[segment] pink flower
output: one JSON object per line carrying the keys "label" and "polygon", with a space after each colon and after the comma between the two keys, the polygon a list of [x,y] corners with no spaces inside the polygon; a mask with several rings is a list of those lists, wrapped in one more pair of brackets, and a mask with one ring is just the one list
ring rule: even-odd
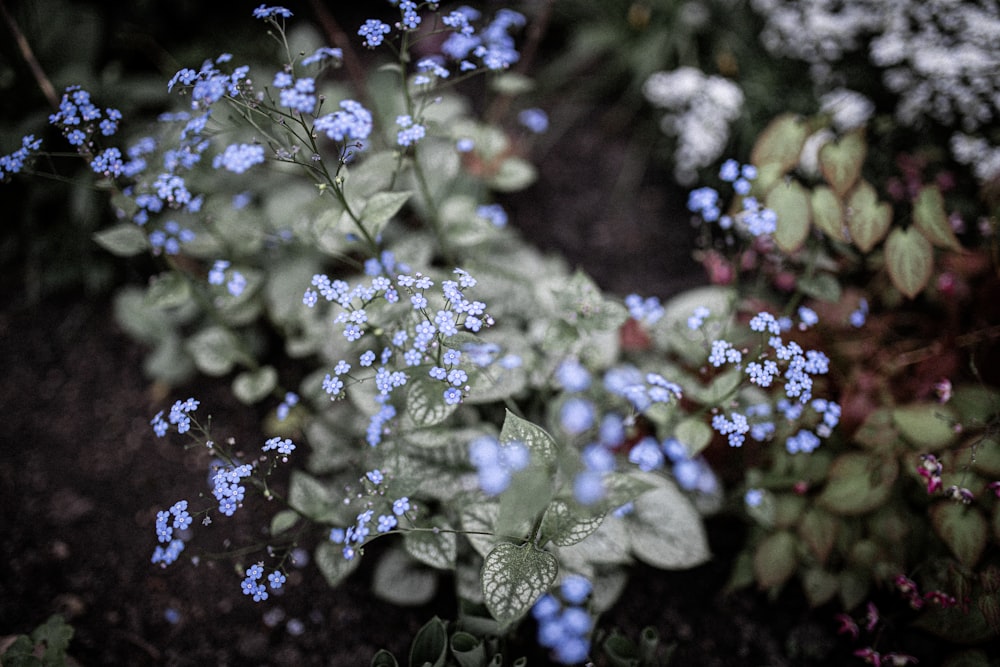
{"label": "pink flower", "polygon": [[858,639],[859,629],[853,618],[844,613],[840,613],[835,616],[840,625],[836,632],[839,634],[847,634],[851,635],[852,639]]}

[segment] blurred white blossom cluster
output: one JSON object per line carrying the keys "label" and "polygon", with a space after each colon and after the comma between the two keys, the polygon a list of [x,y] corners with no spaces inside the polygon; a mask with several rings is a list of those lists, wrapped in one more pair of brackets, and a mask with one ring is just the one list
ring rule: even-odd
{"label": "blurred white blossom cluster", "polygon": [[[883,84],[900,98],[894,113],[899,123],[916,128],[929,119],[967,133],[953,137],[952,146],[956,159],[969,158],[972,143],[995,154],[1000,150],[983,140],[967,136],[1000,123],[1000,0],[787,0],[751,0],[751,6],[767,20],[760,39],[770,53],[800,59],[810,64],[813,81],[822,89],[849,85],[835,65],[849,52],[866,51],[869,62],[881,70]],[[994,158],[992,165],[976,166],[977,175],[1000,173]]]}
{"label": "blurred white blossom cluster", "polygon": [[661,128],[667,135],[676,137],[677,141],[674,157],[674,175],[678,183],[689,186],[697,180],[697,169],[711,164],[721,156],[729,139],[729,124],[740,115],[744,100],[743,92],[735,83],[721,76],[709,75],[693,67],[681,67],[674,70],[653,73],[644,83],[643,92],[649,103],[667,112],[661,122]]}

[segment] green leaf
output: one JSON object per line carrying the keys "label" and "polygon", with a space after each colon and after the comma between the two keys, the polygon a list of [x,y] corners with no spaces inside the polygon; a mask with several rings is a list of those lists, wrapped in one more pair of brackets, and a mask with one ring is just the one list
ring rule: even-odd
{"label": "green leaf", "polygon": [[509,543],[500,543],[486,556],[481,573],[481,580],[486,606],[492,616],[505,628],[528,612],[540,596],[548,590],[555,580],[558,573],[558,565],[555,557],[549,553],[538,549],[530,543],[519,546]]}
{"label": "green leaf", "polygon": [[926,185],[920,190],[913,204],[913,217],[914,225],[933,245],[950,250],[960,250],[961,246],[950,225],[945,211],[943,198],[937,186]]}
{"label": "green leaf", "polygon": [[276,513],[271,519],[269,532],[272,537],[279,535],[294,526],[297,522],[299,518],[299,514],[292,510],[283,510]]}
{"label": "green leaf", "polygon": [[923,402],[897,407],[892,410],[892,420],[901,435],[916,449],[921,452],[940,450],[952,444],[958,436],[955,430],[957,416],[949,406],[931,402]]}
{"label": "green leaf", "polygon": [[845,135],[836,141],[826,143],[820,148],[818,157],[820,170],[824,177],[838,196],[842,197],[858,180],[867,152],[867,145],[865,141],[863,128],[859,128]]}
{"label": "green leaf", "polygon": [[892,409],[883,407],[874,410],[868,414],[864,421],[855,433],[854,438],[857,443],[869,449],[891,452],[897,440],[898,434],[894,422]]}
{"label": "green leaf", "polygon": [[933,269],[933,249],[929,241],[914,226],[905,230],[898,228],[893,230],[886,242],[886,263],[891,281],[901,293],[912,299],[925,287],[931,276]]}
{"label": "green leaf", "polygon": [[888,203],[880,202],[874,187],[866,181],[862,180],[849,193],[846,204],[846,219],[851,241],[864,253],[870,252],[888,233],[892,218],[892,210]]}
{"label": "green leaf", "polygon": [[812,507],[807,510],[798,524],[798,532],[799,536],[809,549],[820,565],[824,564],[829,556],[838,533],[840,522],[831,514],[818,507]]}
{"label": "green leaf", "polygon": [[713,430],[701,419],[693,417],[687,417],[679,422],[674,430],[674,437],[686,446],[689,457],[694,457],[705,449],[709,444],[713,437]]}
{"label": "green leaf", "polygon": [[959,561],[968,568],[974,567],[979,560],[986,545],[988,534],[988,522],[977,509],[952,500],[945,500],[937,503],[929,509],[930,519],[935,531]]}
{"label": "green leaf", "polygon": [[290,475],[288,498],[289,505],[301,514],[319,523],[328,523],[335,522],[338,518],[337,511],[337,503],[333,500],[333,496],[327,486],[315,478],[299,470],[293,470]]}
{"label": "green leaf", "polygon": [[368,199],[361,216],[362,221],[368,231],[373,237],[379,235],[384,227],[399,211],[411,197],[412,192],[408,191],[393,192],[393,191],[376,193]]}
{"label": "green leaf", "polygon": [[809,232],[811,221],[810,199],[808,191],[797,181],[792,180],[784,183],[779,182],[768,192],[765,198],[765,205],[776,213],[777,217],[776,229],[774,239],[779,248],[787,253],[793,253],[801,247]]}
{"label": "green leaf", "polygon": [[444,667],[446,663],[448,643],[447,631],[444,623],[436,615],[419,630],[411,645],[409,660],[410,667]]}
{"label": "green leaf", "polygon": [[833,598],[839,590],[840,584],[838,576],[819,568],[809,568],[803,573],[802,578],[803,590],[811,607],[819,607]]}
{"label": "green leaf", "polygon": [[264,366],[254,371],[245,371],[235,377],[232,384],[232,390],[237,399],[243,403],[249,405],[256,403],[269,395],[277,385],[278,375],[277,371],[271,366]]}
{"label": "green leaf", "polygon": [[113,310],[115,319],[129,335],[146,344],[153,344],[173,336],[173,328],[171,320],[164,311],[150,304],[141,290],[134,287],[125,287],[118,291],[114,297]]}
{"label": "green leaf", "polygon": [[234,364],[238,358],[238,341],[235,335],[227,328],[219,326],[211,326],[199,331],[190,337],[184,347],[192,357],[198,369],[207,375],[216,377],[224,375],[232,370]]}
{"label": "green leaf", "polygon": [[786,172],[798,163],[799,157],[807,137],[808,129],[807,125],[795,114],[788,113],[779,116],[772,120],[758,138],[751,152],[751,163],[759,167],[767,165],[776,165],[782,173]]}
{"label": "green leaf", "polygon": [[557,444],[545,430],[533,423],[517,416],[509,410],[506,410],[504,421],[499,438],[500,443],[504,445],[514,442],[519,442],[525,445],[531,454],[532,465],[542,465],[547,466],[556,462],[557,452]]}
{"label": "green leaf", "polygon": [[499,502],[488,502],[467,504],[461,510],[461,525],[466,537],[479,554],[484,557],[492,550],[497,541],[496,532],[496,525],[499,514]]}
{"label": "green leaf", "polygon": [[487,181],[489,186],[494,190],[505,193],[519,191],[531,185],[537,178],[537,170],[531,162],[519,157],[507,157],[500,165],[497,171]]}
{"label": "green leaf", "polygon": [[888,498],[898,474],[898,462],[893,457],[881,457],[866,453],[850,452],[838,456],[834,461],[828,473],[827,481],[817,500],[818,505],[838,515],[850,516],[867,513],[882,505]]}
{"label": "green leaf", "polygon": [[449,647],[452,655],[458,663],[460,667],[483,667],[486,660],[486,649],[482,640],[469,632],[459,631],[452,635],[449,643]]}
{"label": "green leaf", "polygon": [[644,473],[627,473],[613,472],[604,475],[602,479],[605,494],[597,506],[590,508],[594,511],[606,512],[614,510],[629,502],[634,500],[644,493],[655,488],[657,484]]}
{"label": "green leaf", "polygon": [[771,534],[764,538],[757,547],[754,553],[753,564],[754,576],[760,588],[769,589],[780,587],[793,575],[797,567],[796,545],[797,541],[789,531],[780,531]]}
{"label": "green leaf", "polygon": [[454,570],[457,556],[457,538],[455,532],[434,532],[421,530],[419,531],[409,531],[404,534],[403,545],[408,554],[425,564],[443,570]]}
{"label": "green leaf", "polygon": [[426,370],[422,374],[419,370],[415,373],[417,377],[407,382],[406,410],[404,412],[404,430],[412,427],[425,428],[439,424],[448,419],[458,408],[458,404],[449,404],[445,403],[443,394],[448,385],[427,375]]}
{"label": "green leaf", "polygon": [[394,548],[385,553],[378,561],[372,580],[372,590],[378,597],[394,604],[405,606],[425,604],[433,598],[437,589],[438,576],[434,571],[421,566],[402,549]]}
{"label": "green leaf", "polygon": [[318,567],[330,587],[336,587],[356,569],[360,563],[361,559],[360,554],[349,560],[343,557],[343,547],[328,541],[319,544],[315,551],[315,560]]}
{"label": "green leaf", "polygon": [[191,296],[191,285],[180,273],[169,271],[160,274],[152,278],[146,292],[145,299],[147,304],[162,309],[177,308],[187,303]]}
{"label": "green leaf", "polygon": [[2,664],[11,667],[43,667],[42,660],[34,655],[35,643],[26,635],[19,635],[7,648],[1,656],[3,660]]}
{"label": "green leaf", "polygon": [[151,247],[144,232],[137,225],[130,223],[124,223],[98,232],[93,235],[94,241],[103,248],[114,255],[121,257],[131,257],[148,251]]}
{"label": "green leaf", "polygon": [[639,496],[634,502],[634,510],[627,518],[626,524],[633,554],[645,563],[664,569],[685,569],[702,564],[710,558],[707,536],[700,515],[689,499],[679,490],[675,483],[661,476],[650,473],[638,473],[641,479],[651,484],[653,488]]}
{"label": "green leaf", "polygon": [[848,242],[847,229],[845,225],[845,214],[842,201],[831,188],[823,185],[818,185],[813,188],[810,197],[810,206],[814,225],[835,241]]}
{"label": "green leaf", "polygon": [[513,473],[509,487],[500,496],[500,508],[496,525],[497,534],[503,536],[525,537],[535,519],[544,511],[551,501],[554,491],[553,475],[544,464],[532,461],[526,469]]}
{"label": "green leaf", "polygon": [[816,299],[830,303],[836,303],[840,301],[842,292],[840,284],[834,276],[828,273],[818,273],[811,276],[805,276],[799,277],[796,283],[797,288],[805,295]]}
{"label": "green leaf", "polygon": [[369,667],[398,667],[398,663],[393,654],[385,649],[380,649],[373,657]]}
{"label": "green leaf", "polygon": [[522,74],[510,71],[508,71],[491,78],[490,85],[493,90],[501,95],[512,96],[524,94],[532,91],[535,87],[534,81],[530,78]]}
{"label": "green leaf", "polygon": [[554,500],[549,505],[543,517],[541,532],[543,545],[549,541],[559,546],[570,546],[583,540],[599,528],[604,519],[604,514],[596,516],[577,514],[568,503],[560,500]]}

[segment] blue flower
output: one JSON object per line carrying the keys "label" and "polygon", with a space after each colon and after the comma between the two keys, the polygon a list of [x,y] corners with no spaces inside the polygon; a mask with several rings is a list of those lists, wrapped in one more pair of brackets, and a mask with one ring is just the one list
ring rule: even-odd
{"label": "blue flower", "polygon": [[313,127],[318,131],[324,132],[328,138],[337,141],[342,141],[346,139],[363,140],[369,136],[372,130],[372,114],[359,103],[353,100],[345,100],[340,103],[341,110],[328,114],[316,119]]}
{"label": "blue flower", "polygon": [[636,294],[631,294],[625,297],[624,302],[629,311],[630,316],[636,321],[650,325],[654,324],[662,317],[665,312],[659,299],[656,296],[644,298]]}
{"label": "blue flower", "polygon": [[293,86],[284,88],[280,91],[279,97],[279,101],[281,105],[292,109],[301,113],[311,113],[316,106],[315,87],[314,79],[310,78],[303,78],[296,80]]}
{"label": "blue flower", "polygon": [[280,589],[286,581],[286,576],[279,571],[275,571],[268,575],[268,580],[270,584],[272,589]]}
{"label": "blue flower", "polygon": [[562,406],[559,413],[560,425],[569,435],[577,435],[589,430],[595,423],[595,410],[593,405],[589,400],[575,397],[566,401]]}
{"label": "blue flower", "polygon": [[343,53],[341,49],[328,47],[319,47],[312,55],[308,56],[301,61],[303,66],[308,66],[317,63],[322,63],[328,60],[335,60],[340,61],[343,57]]}
{"label": "blue flower", "polygon": [[549,121],[548,116],[542,109],[536,108],[530,108],[519,111],[518,118],[518,122],[523,126],[533,133],[538,134],[544,133],[548,129]]}
{"label": "blue flower", "polygon": [[121,175],[124,168],[124,163],[122,159],[122,154],[118,148],[112,147],[106,149],[94,156],[91,165],[92,170],[97,174],[101,174],[107,177],[117,177]]}
{"label": "blue flower", "polygon": [[590,594],[592,590],[591,582],[587,578],[580,575],[569,574],[562,581],[560,588],[561,597],[567,602],[574,605],[582,605]]}
{"label": "blue flower", "polygon": [[275,16],[280,16],[284,18],[289,18],[293,16],[292,12],[284,7],[276,6],[269,7],[264,4],[262,4],[253,11],[253,18],[264,19],[271,18]]}
{"label": "blue flower", "polygon": [[224,151],[213,159],[213,168],[217,169],[222,167],[234,173],[243,173],[251,167],[264,161],[264,149],[262,145],[248,144],[231,144]]}
{"label": "blue flower", "polygon": [[401,497],[393,502],[392,509],[393,513],[397,516],[401,516],[411,509],[411,505],[407,497]]}
{"label": "blue flower", "polygon": [[501,228],[506,226],[508,222],[508,215],[501,205],[497,204],[487,204],[478,206],[476,210],[476,216],[490,222],[494,227]]}
{"label": "blue flower", "polygon": [[598,471],[586,470],[577,474],[574,479],[573,490],[573,494],[576,501],[583,505],[591,505],[599,501],[604,497],[606,490],[603,483],[604,473]]}
{"label": "blue flower", "polygon": [[590,373],[582,363],[576,358],[567,358],[560,363],[555,372],[555,378],[558,385],[567,392],[582,392],[589,388],[591,381],[591,377]]}
{"label": "blue flower", "polygon": [[391,27],[380,20],[372,19],[368,19],[359,29],[357,34],[365,38],[363,44],[369,48],[374,48],[382,44],[385,35],[391,33]]}
{"label": "blue flower", "polygon": [[633,446],[629,454],[629,461],[635,464],[642,470],[647,472],[652,470],[661,468],[664,463],[664,454],[661,449],[658,442],[652,437],[645,437]]}
{"label": "blue flower", "polygon": [[397,126],[401,128],[397,134],[397,144],[405,147],[410,146],[415,144],[426,135],[426,127],[415,122],[411,116],[407,115],[399,115],[396,120]]}
{"label": "blue flower", "polygon": [[803,429],[786,440],[786,449],[790,454],[803,453],[810,453],[816,449],[820,444],[820,438],[810,431]]}

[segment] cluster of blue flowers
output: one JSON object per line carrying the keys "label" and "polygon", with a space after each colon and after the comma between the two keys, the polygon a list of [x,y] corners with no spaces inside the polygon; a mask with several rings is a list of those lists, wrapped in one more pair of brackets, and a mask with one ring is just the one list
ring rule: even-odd
{"label": "cluster of blue flowers", "polygon": [[656,403],[668,403],[674,399],[681,399],[683,395],[681,386],[674,382],[668,380],[658,373],[650,372],[645,373],[631,364],[619,364],[606,371],[603,380],[603,386],[609,393],[626,399],[637,412],[644,412]]}
{"label": "cluster of blue flowers", "polygon": [[[830,361],[824,353],[814,350],[805,350],[795,341],[784,342],[782,335],[793,328],[793,320],[788,317],[777,317],[767,312],[760,312],[750,319],[748,328],[767,337],[768,351],[762,351],[759,358],[743,365],[745,350],[738,350],[728,341],[720,339],[712,341],[708,361],[715,368],[730,364],[742,369],[751,383],[763,388],[769,388],[778,380],[783,382],[783,396],[777,401],[777,408],[790,424],[800,420],[804,406],[811,407],[820,420],[815,433],[804,428],[786,439],[786,447],[789,453],[809,453],[819,446],[821,438],[828,437],[839,421],[841,409],[837,403],[812,396],[814,377],[827,374]],[[751,405],[743,412],[717,413],[713,416],[712,426],[719,434],[727,436],[730,445],[735,447],[743,446],[747,435],[762,442],[771,438],[777,429],[770,417],[772,412],[769,403]],[[798,330],[805,330],[818,323],[818,317],[812,309],[803,306],[798,309]],[[689,320],[689,326],[697,330],[709,314],[707,309],[693,314]]]}
{"label": "cluster of blue flowers", "polygon": [[629,453],[629,460],[644,471],[649,471],[663,469],[668,459],[672,467],[672,473],[679,486],[685,490],[709,494],[716,492],[718,488],[718,481],[715,475],[703,457],[691,457],[686,446],[676,438],[669,438],[661,443],[651,436],[647,436],[634,445]]}
{"label": "cluster of blue flowers", "polygon": [[[247,282],[246,277],[239,271],[234,269],[230,269],[231,265],[229,261],[225,260],[216,260],[208,274],[208,283],[211,285],[221,285],[225,283],[228,293],[235,297],[240,296],[246,288]],[[229,278],[227,282],[226,275],[227,270],[229,273]]]}
{"label": "cluster of blue flowers", "polygon": [[187,530],[193,521],[187,509],[189,503],[185,500],[179,500],[167,511],[161,511],[157,512],[155,528],[158,541],[168,546],[157,545],[152,556],[152,563],[165,567],[176,560],[185,547],[184,539],[174,537],[173,530],[183,531]]}
{"label": "cluster of blue flowers", "polygon": [[164,420],[162,410],[158,412],[150,422],[155,434],[159,437],[164,437],[168,430],[171,424],[176,426],[178,433],[182,434],[188,432],[192,423],[190,413],[195,411],[199,407],[200,402],[193,398],[189,398],[184,401],[177,400],[173,405],[166,420]]}
{"label": "cluster of blue flowers", "polygon": [[[263,563],[259,562],[249,567],[245,572],[245,577],[241,583],[241,587],[244,594],[251,596],[255,602],[260,602],[268,599],[269,595],[267,591],[266,585],[259,581],[263,578],[264,570]],[[266,577],[273,591],[281,588],[286,580],[286,576],[281,572],[276,570]]]}
{"label": "cluster of blue flowers", "polygon": [[734,216],[722,215],[719,192],[712,187],[697,188],[689,193],[687,205],[689,210],[700,215],[707,222],[718,222],[720,229],[728,230],[736,226],[752,237],[758,237],[770,235],[776,231],[777,217],[774,211],[765,207],[754,197],[749,196],[752,186],[752,182],[757,176],[757,169],[751,164],[741,165],[736,161],[729,159],[720,168],[719,176],[722,180],[731,183],[735,192],[742,198],[741,206],[742,210]]}
{"label": "cluster of blue flowers", "polygon": [[[467,299],[463,290],[476,286],[476,280],[467,272],[458,268],[453,271],[458,280],[441,280],[439,296],[428,291],[436,284],[430,277],[420,274],[399,274],[394,282],[383,275],[377,275],[368,282],[353,286],[342,280],[332,280],[324,274],[315,274],[303,297],[304,304],[313,308],[322,298],[340,305],[340,310],[333,323],[343,326],[343,335],[350,342],[359,341],[373,328],[387,331],[388,345],[384,345],[379,353],[370,349],[359,355],[358,362],[361,367],[372,367],[377,362],[374,378],[378,392],[376,399],[382,407],[372,419],[368,440],[374,447],[381,438],[382,426],[395,415],[395,409],[388,403],[393,390],[406,384],[414,367],[429,365],[428,376],[443,383],[442,396],[445,403],[451,405],[460,403],[468,389],[470,367],[462,368],[463,353],[459,345],[448,346],[448,339],[463,330],[477,332],[493,323],[483,302]],[[396,323],[380,323],[375,327],[369,321],[368,309],[379,299],[394,304],[400,302],[400,291],[409,295],[411,310],[408,317]],[[341,359],[323,381],[323,389],[335,400],[341,397],[346,387],[344,378],[361,381],[349,375],[353,365]],[[474,367],[481,355],[468,355]],[[390,368],[390,364],[397,364],[397,369]]]}
{"label": "cluster of blue flowers", "polygon": [[[491,21],[477,33],[473,23],[482,18],[479,11],[467,6],[463,6],[441,17],[441,21],[451,32],[441,45],[441,55],[457,63],[459,71],[464,72],[476,70],[481,66],[494,71],[506,69],[521,59],[510,32],[525,25],[525,17],[518,12],[507,9],[500,9]],[[394,29],[401,33],[415,30],[422,22],[417,3],[410,0],[390,0],[400,11],[400,20],[392,26],[378,19],[367,19],[357,31],[368,48],[376,48],[382,45]],[[424,67],[417,70],[424,72],[432,71],[435,77],[443,78],[448,76],[436,68]],[[420,85],[432,82],[429,77],[416,81]],[[439,61],[435,59],[436,66],[442,69]],[[432,3],[432,9],[437,10],[436,3]]]}
{"label": "cluster of blue flowers", "polygon": [[630,294],[624,298],[624,303],[629,312],[631,318],[642,324],[652,325],[661,319],[665,312],[661,302],[657,297],[653,296],[645,298],[637,294]]}
{"label": "cluster of blue flowers", "polygon": [[24,168],[33,151],[38,151],[43,140],[35,138],[33,135],[28,135],[22,138],[22,147],[11,153],[0,157],[0,181],[6,180],[10,175],[18,173]]}
{"label": "cluster of blue flowers", "polygon": [[476,469],[479,487],[488,495],[493,496],[500,494],[509,487],[513,474],[526,468],[530,461],[530,451],[523,443],[515,441],[501,444],[495,437],[483,436],[472,441],[469,446],[469,460]]}
{"label": "cluster of blue flowers", "polygon": [[91,157],[91,167],[94,172],[109,177],[118,177],[124,169],[124,164],[120,150],[114,147],[106,148],[101,151],[94,140],[98,132],[105,137],[112,137],[117,131],[122,115],[118,109],[107,108],[102,112],[100,108],[93,104],[89,93],[78,86],[69,86],[62,97],[58,111],[49,116],[49,124],[60,128],[67,141],[81,152]]}
{"label": "cluster of blue flowers", "polygon": [[[333,543],[343,545],[342,553],[345,560],[351,560],[357,556],[361,548],[369,538],[389,533],[399,525],[399,518],[405,516],[414,508],[408,497],[404,496],[395,499],[376,518],[374,506],[370,501],[364,510],[357,514],[354,525],[345,528],[335,527],[330,530],[329,539]],[[372,469],[361,479],[369,485],[369,495],[380,496],[384,494],[385,475],[378,469]]]}
{"label": "cluster of blue flowers", "polygon": [[[209,482],[220,513],[231,517],[245,500],[246,487],[242,482],[254,474],[256,464],[241,464],[227,457],[214,459],[210,469]],[[157,512],[155,530],[158,542],[151,561],[164,567],[176,561],[185,547],[186,535],[174,536],[174,530],[187,531],[192,523],[187,500],[179,500],[169,510]],[[165,420],[161,410],[150,422],[157,437],[163,437],[172,423],[180,434],[190,431],[192,423],[191,415],[199,406],[199,401],[191,398],[184,401],[176,401]],[[274,437],[267,440],[261,449],[265,453],[274,451],[284,463],[297,447],[289,438]],[[276,573],[277,577],[272,580],[272,588],[278,588],[284,581],[284,576]],[[207,512],[203,522],[206,526],[212,522]],[[205,444],[211,449],[216,445],[208,439]],[[263,591],[262,599],[266,599],[267,593]]]}
{"label": "cluster of blue flowers", "polygon": [[532,614],[538,623],[537,639],[540,645],[551,650],[551,657],[557,662],[563,664],[578,664],[586,660],[590,650],[590,634],[593,627],[593,621],[585,606],[592,589],[591,581],[580,575],[570,574],[565,577],[560,585],[558,597],[550,593],[542,595],[532,608]]}

